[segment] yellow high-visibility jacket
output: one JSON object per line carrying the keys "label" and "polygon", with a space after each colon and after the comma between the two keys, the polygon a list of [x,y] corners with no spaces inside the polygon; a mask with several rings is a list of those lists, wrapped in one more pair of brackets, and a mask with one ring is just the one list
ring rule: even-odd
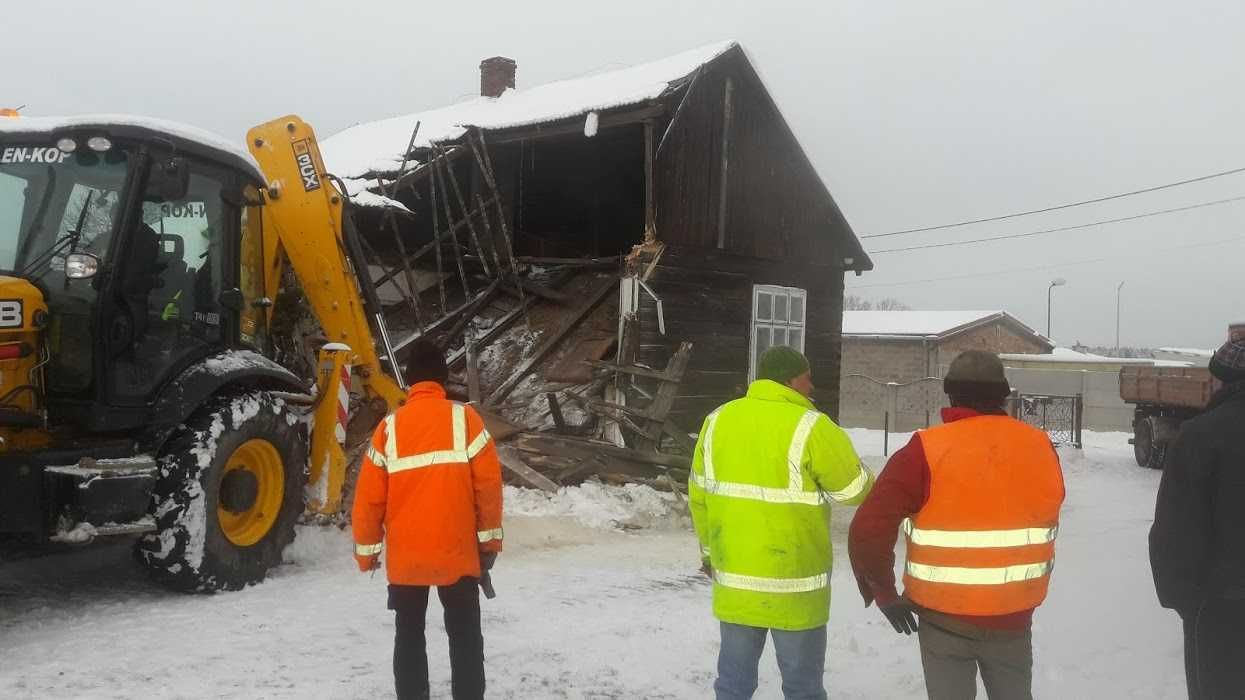
{"label": "yellow high-visibility jacket", "polygon": [[847,435],[799,393],[779,383],[761,379],[750,386],[747,396],[724,405],[707,417],[696,445],[689,488],[691,513],[704,558],[714,569],[714,614],[722,621],[749,626],[789,630],[811,629],[826,624],[829,614],[829,577],[833,559],[830,532],[830,500],[852,505],[861,503],[873,485],[873,476],[861,463]]}

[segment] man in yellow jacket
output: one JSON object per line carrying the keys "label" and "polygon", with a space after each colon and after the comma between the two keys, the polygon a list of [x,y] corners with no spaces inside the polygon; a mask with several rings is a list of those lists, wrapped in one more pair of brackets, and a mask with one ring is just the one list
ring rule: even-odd
{"label": "man in yellow jacket", "polygon": [[825,700],[823,679],[830,597],[829,578],[832,562],[829,501],[858,505],[869,492],[874,478],[863,466],[845,433],[810,402],[813,387],[809,361],[795,349],[781,346],[768,349],[760,359],[757,378],[744,398],[729,402],[709,415],[702,428],[694,455],[689,498],[705,571],[713,578],[713,608],[722,630],[715,691],[717,700],[745,700],[752,697],[758,683],[758,663],[767,636],[773,636],[785,697],[789,700]]}

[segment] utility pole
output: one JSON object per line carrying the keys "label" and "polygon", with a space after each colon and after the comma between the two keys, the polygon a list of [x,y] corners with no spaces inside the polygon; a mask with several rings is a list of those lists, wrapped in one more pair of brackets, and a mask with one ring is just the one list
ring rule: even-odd
{"label": "utility pole", "polygon": [[1125,281],[1121,281],[1117,287],[1117,302],[1116,325],[1115,350],[1115,356],[1119,358],[1121,345],[1120,336],[1120,327],[1121,297],[1122,289],[1125,284]]}

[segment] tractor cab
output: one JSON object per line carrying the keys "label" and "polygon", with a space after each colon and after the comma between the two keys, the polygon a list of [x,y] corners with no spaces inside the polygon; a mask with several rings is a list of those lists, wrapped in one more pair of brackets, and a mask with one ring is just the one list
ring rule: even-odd
{"label": "tractor cab", "polygon": [[170,381],[192,364],[226,348],[266,349],[259,206],[263,175],[248,153],[197,130],[149,120],[115,117],[58,119],[0,118],[0,438],[0,452],[55,446],[61,436],[128,431],[160,420],[152,412]]}

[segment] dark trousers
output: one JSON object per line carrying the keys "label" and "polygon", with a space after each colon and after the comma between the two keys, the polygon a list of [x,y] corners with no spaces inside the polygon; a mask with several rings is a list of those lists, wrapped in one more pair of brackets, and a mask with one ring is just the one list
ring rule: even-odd
{"label": "dark trousers", "polygon": [[[465,577],[450,586],[437,586],[437,592],[444,609],[444,621],[449,643],[452,686],[452,697],[456,700],[478,700],[484,697],[485,680],[478,584],[477,578]],[[393,667],[398,700],[416,700],[429,698],[429,672],[426,652],[425,621],[430,587],[389,585],[389,608],[396,612],[396,628]]]}
{"label": "dark trousers", "polygon": [[1184,617],[1185,658],[1188,693],[1190,700],[1235,700],[1245,695],[1245,600],[1208,599],[1194,612]]}
{"label": "dark trousers", "polygon": [[1004,636],[993,635],[986,638],[968,637],[939,627],[922,617],[919,632],[919,641],[927,693],[930,700],[972,700],[976,697],[978,668],[990,700],[1032,700],[1032,647],[1030,631]]}

